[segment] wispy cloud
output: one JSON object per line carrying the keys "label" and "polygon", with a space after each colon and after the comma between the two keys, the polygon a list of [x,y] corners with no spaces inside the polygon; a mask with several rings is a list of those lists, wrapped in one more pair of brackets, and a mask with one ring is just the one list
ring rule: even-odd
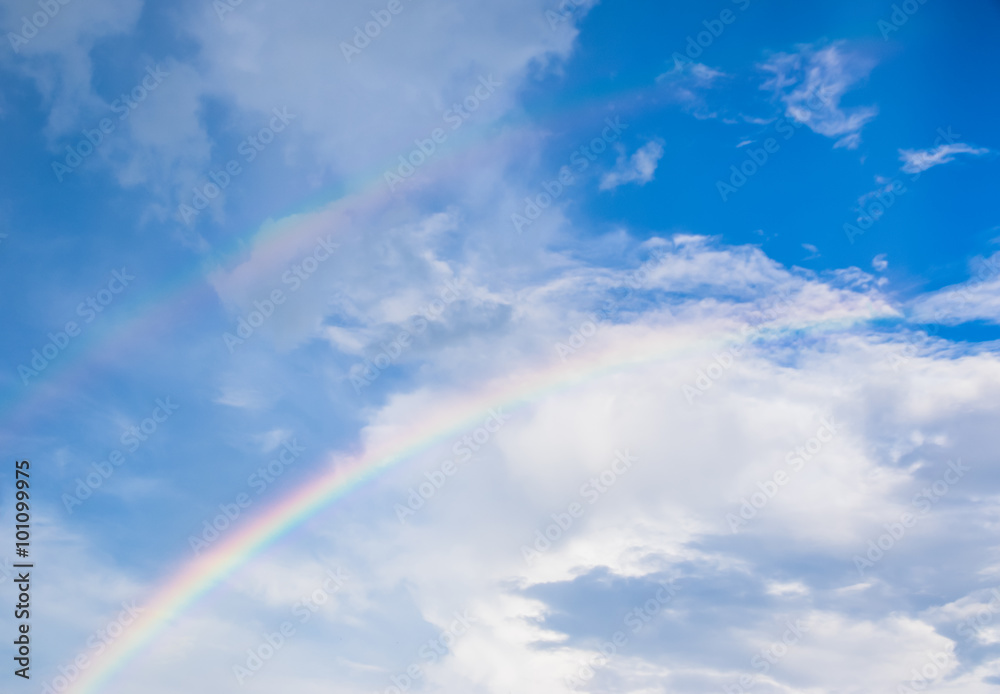
{"label": "wispy cloud", "polygon": [[903,163],[901,170],[907,173],[919,173],[936,166],[954,161],[956,154],[967,154],[979,156],[989,153],[990,149],[982,148],[977,148],[964,143],[954,143],[952,144],[943,144],[935,148],[926,150],[909,150],[899,149],[900,159]]}
{"label": "wispy cloud", "polygon": [[916,319],[923,322],[953,325],[978,320],[1000,325],[1000,252],[988,258],[980,258],[973,262],[968,280],[919,297],[913,304],[913,314]]}
{"label": "wispy cloud", "polygon": [[843,108],[840,104],[843,95],[868,76],[875,64],[874,60],[858,51],[847,49],[845,42],[838,42],[820,49],[810,45],[800,46],[797,53],[779,53],[762,65],[762,69],[773,74],[760,88],[773,92],[785,105],[785,115],[805,125],[818,134],[837,139],[835,146],[853,149],[859,145],[861,128],[878,114],[878,109],[874,106]]}
{"label": "wispy cloud", "polygon": [[600,190],[612,190],[624,184],[635,182],[640,185],[644,185],[653,179],[659,160],[663,157],[664,149],[660,142],[653,140],[644,145],[629,157],[622,151],[613,170],[603,177],[600,184]]}
{"label": "wispy cloud", "polygon": [[714,118],[717,114],[709,110],[705,103],[704,94],[717,85],[719,81],[727,77],[726,73],[698,62],[675,59],[674,66],[669,70],[657,76],[656,82],[664,87],[673,99],[680,102],[698,118]]}
{"label": "wispy cloud", "polygon": [[701,87],[710,87],[718,79],[727,76],[722,72],[699,62],[675,59],[674,66],[669,70],[659,75],[655,80],[659,83],[674,83],[678,81],[685,80]]}

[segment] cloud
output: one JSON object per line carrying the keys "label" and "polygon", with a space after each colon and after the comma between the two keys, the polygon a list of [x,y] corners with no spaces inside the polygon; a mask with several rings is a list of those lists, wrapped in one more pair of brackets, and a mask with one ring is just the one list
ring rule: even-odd
{"label": "cloud", "polygon": [[698,62],[675,58],[674,65],[671,69],[657,76],[656,83],[662,86],[668,96],[679,102],[697,118],[714,118],[717,114],[706,107],[705,94],[717,85],[719,81],[728,77],[726,73]]}
{"label": "cloud", "polygon": [[[451,149],[487,128],[515,102],[520,81],[541,71],[556,70],[575,42],[584,7],[553,28],[544,18],[549,5],[542,0],[520,0],[504,5],[481,5],[475,15],[452,11],[450,0],[435,0],[430,4],[407,4],[384,30],[347,61],[342,44],[353,46],[355,28],[373,20],[367,9],[320,6],[308,0],[290,0],[279,7],[247,0],[220,18],[208,3],[168,13],[172,32],[184,37],[185,50],[165,60],[169,75],[85,165],[109,168],[123,187],[140,187],[150,195],[148,214],[163,220],[177,218],[179,203],[191,204],[193,186],[203,186],[234,157],[245,166],[239,184],[249,197],[276,200],[282,193],[259,164],[251,164],[237,154],[237,146],[271,120],[274,109],[286,109],[296,120],[263,154],[295,171],[297,189],[310,190],[328,181],[354,181],[361,171],[378,178],[438,127],[448,131]],[[13,61],[18,70],[34,80],[49,110],[49,134],[52,152],[63,152],[66,142],[110,114],[110,99],[97,93],[91,51],[96,42],[118,33],[148,30],[139,20],[146,9],[140,0],[104,0],[86,6],[71,2]],[[444,116],[466,102],[476,104],[455,136]],[[143,78],[146,63],[127,66],[118,77],[128,89]],[[217,196],[205,217],[224,223],[228,190]],[[204,241],[187,230],[188,243],[204,250]],[[24,12],[37,11],[37,2],[18,1]],[[330,100],[329,93],[352,93],[350,100]],[[493,90],[484,100],[483,81]],[[445,156],[439,149],[433,162]]]}
{"label": "cloud", "polygon": [[[927,690],[943,691],[953,676],[965,692],[988,692],[989,655],[956,648],[950,606],[978,589],[970,578],[1000,567],[981,547],[992,541],[1000,479],[990,473],[1000,362],[993,354],[960,356],[919,350],[897,371],[889,362],[905,346],[875,326],[900,314],[875,288],[784,267],[753,246],[730,246],[688,233],[622,244],[623,264],[565,258],[556,270],[538,273],[533,256],[502,284],[492,265],[444,254],[458,215],[428,216],[413,225],[414,272],[448,264],[477,289],[414,361],[394,366],[414,378],[365,410],[357,440],[303,469],[296,485],[352,454],[384,448],[409,429],[429,435],[452,415],[501,406],[510,419],[400,524],[394,508],[434,476],[468,432],[459,431],[420,451],[322,513],[272,551],[256,557],[195,611],[182,615],[130,669],[122,684],[152,694],[174,691],[191,676],[219,691],[239,691],[230,669],[288,619],[297,632],[243,687],[252,692],[292,686],[301,692],[384,690],[417,662],[424,686],[450,691],[561,692],[589,661],[596,686],[611,690],[717,691],[757,672],[752,657],[784,642],[769,679],[783,688],[893,691],[930,653],[945,654]],[[861,576],[853,560],[904,513],[919,513],[911,501],[943,475],[954,458],[973,469]],[[352,578],[302,626],[292,610],[324,581],[316,550]],[[367,301],[380,320],[393,321],[421,300],[397,308],[349,277],[344,283],[345,301]],[[327,342],[305,378],[319,379],[332,400],[348,386],[336,376],[337,350]],[[475,622],[432,662],[419,655],[466,611]],[[489,333],[465,329],[490,302],[508,304],[500,329]],[[219,379],[241,373],[241,389],[267,393],[272,375],[231,365]],[[594,660],[618,630],[628,638],[607,661]],[[368,275],[392,275],[388,259],[372,254]],[[636,457],[628,472],[613,472],[617,450]],[[102,557],[79,548],[85,571]],[[307,322],[320,325],[332,315],[321,306]],[[611,301],[612,312],[593,326],[586,324]],[[815,437],[826,421],[834,432],[823,444]],[[934,599],[913,604],[902,596],[918,593]],[[671,580],[677,591],[667,600],[660,587]],[[732,533],[729,515],[747,520]],[[556,345],[571,345],[563,360]],[[539,552],[526,561],[524,546]]]}
{"label": "cloud", "polygon": [[872,199],[883,197],[890,199],[895,197],[895,192],[903,186],[895,179],[890,179],[880,176],[876,176],[875,181],[878,187],[859,196],[857,201],[858,209],[864,209],[868,201]]}
{"label": "cloud", "polygon": [[796,53],[778,53],[760,66],[764,71],[772,73],[773,77],[765,81],[761,88],[772,92],[785,106],[785,115],[807,126],[816,133],[836,139],[835,147],[855,148],[860,144],[862,128],[878,114],[876,106],[841,107],[841,98],[866,78],[875,64],[874,60],[859,50],[849,48],[846,42],[841,41],[821,48],[811,45],[801,45]]}
{"label": "cloud", "polygon": [[[226,530],[233,538],[297,490],[352,458],[426,439],[229,576],[193,609],[181,614],[108,685],[108,691],[357,692],[410,688],[552,694],[590,662],[596,691],[719,692],[759,672],[753,657],[782,647],[781,661],[756,683],[777,690],[894,691],[931,653],[945,655],[925,691],[987,692],[998,667],[994,654],[965,648],[953,628],[981,603],[983,577],[1000,577],[993,547],[1000,486],[990,453],[996,450],[1000,359],[941,340],[924,340],[903,319],[903,309],[872,275],[854,266],[818,273],[783,265],[759,248],[687,231],[657,235],[625,228],[581,241],[562,214],[570,196],[553,201],[518,239],[507,218],[526,196],[523,165],[541,134],[505,132],[486,142],[463,130],[478,146],[446,167],[422,169],[413,194],[374,187],[264,224],[229,257],[210,260],[208,311],[148,337],[158,347],[134,371],[151,388],[154,374],[180,389],[191,372],[189,428],[147,449],[143,465],[125,465],[94,494],[134,509],[80,522],[39,512],[40,538],[72,560],[44,586],[62,600],[42,601],[38,628],[58,636],[38,670],[44,684],[119,610],[115,602],[154,595],[163,576],[188,559],[187,534],[199,532],[249,486],[248,476],[287,435],[309,448]],[[510,112],[523,79],[567,56],[577,31],[569,20],[550,31],[543,3],[486,4],[475,18],[448,2],[408,6],[349,64],[338,43],[372,12],[298,1],[281,4],[244,0],[221,24],[208,6],[180,21],[196,56],[177,68],[177,105],[149,101],[130,136],[134,159],[110,164],[124,183],[168,190],[196,170],[209,144],[255,131],[260,116],[285,103],[299,118],[267,179],[271,186],[305,170],[318,181],[371,170],[376,179],[487,72],[504,85],[463,127],[488,127]],[[836,105],[862,72],[853,53],[804,49],[774,77],[787,109],[842,146],[855,146],[868,112]],[[600,188],[652,181],[664,146],[656,139],[621,157]],[[664,74],[663,87],[691,105],[725,75],[704,65],[686,64]],[[894,524],[948,472],[952,460],[964,460],[972,470],[900,537]],[[336,244],[299,292],[282,278],[329,239]],[[64,454],[60,481],[70,490],[104,443]],[[994,274],[964,288],[981,314],[998,293]],[[300,612],[338,565],[350,576],[336,594]],[[360,394],[351,389],[352,368],[367,361],[378,366],[377,378]],[[241,687],[232,672],[264,643],[268,654]],[[484,440],[477,428],[491,407],[511,417]],[[884,558],[860,573],[855,559],[889,542]],[[220,333],[239,327],[251,335],[230,354]],[[619,630],[628,638],[606,662],[598,656]],[[812,88],[823,94],[825,107],[805,113]],[[217,122],[199,115],[203,103],[223,106]],[[456,635],[449,630],[467,611],[472,626]],[[172,142],[182,143],[189,159],[172,160]],[[151,541],[137,524],[167,528]],[[927,299],[952,306],[951,288]],[[296,632],[273,646],[286,620]],[[622,473],[622,451],[635,459]],[[401,523],[397,506],[415,511]]]}
{"label": "cloud", "polygon": [[903,163],[901,170],[907,173],[916,174],[936,166],[954,161],[957,154],[966,154],[978,156],[988,154],[991,150],[984,148],[977,148],[964,143],[954,143],[952,144],[943,144],[929,150],[899,150],[900,159]]}
{"label": "cloud", "polygon": [[682,60],[675,58],[674,66],[669,70],[657,76],[656,80],[658,83],[673,84],[680,82],[685,82],[704,88],[708,88],[721,78],[727,75],[721,71],[698,62],[689,60]]}
{"label": "cloud", "polygon": [[928,294],[920,296],[914,303],[912,309],[915,320],[927,323],[954,325],[976,320],[982,320],[1000,325],[1000,252],[988,258],[980,258],[975,261],[970,272],[971,278],[965,282],[949,286]]}
{"label": "cloud", "polygon": [[80,122],[81,117],[89,116],[89,110],[102,105],[102,99],[92,91],[94,68],[92,54],[95,46],[114,37],[128,34],[134,30],[144,6],[143,0],[97,0],[87,3],[70,2],[47,6],[55,10],[50,21],[47,13],[43,13],[44,23],[34,20],[41,8],[36,0],[11,0],[2,6],[5,39],[12,48],[13,36],[30,36],[25,43],[19,43],[15,51],[5,51],[1,59],[5,66],[17,73],[34,81],[43,99],[43,106],[48,113],[46,135],[56,137],[81,127],[94,127],[92,122]]}
{"label": "cloud", "polygon": [[633,182],[644,185],[652,180],[659,160],[663,157],[664,150],[663,146],[658,140],[648,142],[633,153],[630,157],[626,157],[625,152],[621,150],[614,170],[605,174],[600,183],[600,190],[612,190],[624,184]]}

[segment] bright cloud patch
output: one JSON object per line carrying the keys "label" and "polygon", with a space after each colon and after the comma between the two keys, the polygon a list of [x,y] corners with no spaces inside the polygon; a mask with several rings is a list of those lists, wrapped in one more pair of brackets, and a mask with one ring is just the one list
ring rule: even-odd
{"label": "bright cloud patch", "polygon": [[761,66],[763,70],[773,74],[761,87],[772,92],[785,106],[785,114],[819,134],[836,139],[835,147],[856,148],[860,142],[860,134],[863,127],[877,115],[878,109],[874,106],[842,107],[841,102],[843,96],[867,77],[875,63],[873,59],[842,42],[823,47],[803,46],[795,53],[778,53]]}
{"label": "bright cloud patch", "polygon": [[953,144],[943,144],[933,149],[927,150],[899,150],[900,159],[903,163],[901,168],[904,172],[913,174],[922,172],[935,166],[955,161],[955,155],[964,154],[979,156],[989,153],[987,148],[976,148],[964,143],[955,143]]}
{"label": "bright cloud patch", "polygon": [[915,318],[922,321],[953,325],[975,320],[984,320],[1000,325],[1000,254],[996,254],[989,258],[982,259],[974,266],[971,279],[966,282],[944,288],[938,291],[924,296],[915,302],[914,308]]}
{"label": "bright cloud patch", "polygon": [[[383,476],[346,510],[336,503],[299,538],[238,573],[220,600],[175,624],[129,685],[165,693],[174,658],[182,657],[220,691],[233,687],[234,674],[211,669],[219,661],[231,663],[240,682],[262,691],[292,682],[304,692],[333,687],[383,690],[407,679],[454,691],[515,689],[539,694],[590,686],[639,691],[667,683],[672,691],[709,692],[748,681],[786,687],[896,690],[921,672],[915,686],[936,693],[959,681],[964,691],[983,692],[994,661],[968,652],[950,630],[966,618],[964,611],[923,615],[894,598],[916,590],[947,591],[954,566],[964,575],[998,570],[992,559],[972,550],[990,537],[995,498],[977,506],[964,501],[1000,490],[984,471],[996,437],[986,422],[997,416],[1000,363],[993,355],[951,355],[945,346],[879,332],[875,322],[898,318],[898,309],[855,269],[848,285],[837,274],[826,280],[791,272],[753,247],[728,247],[704,236],[678,235],[631,246],[643,259],[623,269],[573,262],[544,282],[512,283],[502,297],[483,293],[488,275],[465,268],[467,310],[450,315],[451,329],[422,337],[438,347],[420,350],[416,381],[367,414],[359,453],[393,446],[402,431],[429,435],[456,413],[482,413]],[[247,655],[285,620],[296,626],[289,646],[257,673]],[[498,302],[511,305],[502,329],[488,343],[461,327]],[[338,668],[309,660],[333,639],[338,643]],[[441,254],[444,237],[424,235],[417,256]],[[266,388],[267,377],[241,370],[243,389]],[[967,437],[949,435],[958,415],[970,418]],[[343,301],[360,300],[366,289],[346,281]],[[338,465],[346,453],[329,450],[324,465]],[[260,440],[274,442],[286,432],[267,431]],[[475,347],[476,361],[453,357]],[[192,649],[211,635],[213,649]],[[302,608],[310,593],[323,602]],[[335,586],[323,576],[349,576]]]}
{"label": "bright cloud patch", "polygon": [[[14,508],[13,474],[0,484],[0,582],[16,578],[13,529],[30,512],[31,688],[60,694],[987,694],[1000,682],[1000,256],[994,130],[1000,18],[955,3],[599,3],[591,0],[10,0],[1,7],[3,451],[32,462]],[[17,635],[11,602],[0,612],[0,632]],[[978,156],[967,166],[921,177],[929,167]],[[978,90],[955,89],[955,68]]]}
{"label": "bright cloud patch", "polygon": [[706,105],[705,96],[707,92],[718,85],[727,75],[721,71],[699,62],[675,58],[673,67],[657,76],[656,83],[664,89],[670,98],[680,103],[698,118],[711,118],[716,116],[715,111],[710,111]]}
{"label": "bright cloud patch", "polygon": [[628,158],[623,151],[618,159],[614,170],[604,175],[600,184],[600,190],[612,190],[622,185],[634,182],[642,186],[652,180],[658,164],[664,153],[663,145],[656,141],[651,141],[641,147]]}

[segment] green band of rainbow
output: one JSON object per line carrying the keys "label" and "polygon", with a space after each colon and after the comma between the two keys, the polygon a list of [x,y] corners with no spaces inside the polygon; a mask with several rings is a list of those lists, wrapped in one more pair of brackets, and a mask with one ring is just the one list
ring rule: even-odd
{"label": "green band of rainbow", "polygon": [[[69,691],[75,694],[90,694],[124,667],[169,626],[170,622],[240,567],[267,549],[270,545],[330,505],[396,465],[479,425],[495,407],[513,411],[548,395],[647,364],[708,352],[740,339],[734,335],[709,339],[672,337],[664,330],[630,340],[627,351],[596,351],[593,355],[577,354],[563,364],[493,386],[391,436],[393,440],[357,458],[332,461],[329,470],[305,484],[209,552],[190,563],[155,595],[142,618],[132,625],[126,635],[89,668]],[[806,325],[786,325],[771,331],[779,335],[806,330],[834,331],[855,325],[860,320],[847,314]]]}

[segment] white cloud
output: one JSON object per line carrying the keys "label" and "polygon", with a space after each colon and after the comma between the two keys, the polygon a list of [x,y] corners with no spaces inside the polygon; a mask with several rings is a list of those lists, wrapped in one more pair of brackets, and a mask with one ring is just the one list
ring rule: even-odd
{"label": "white cloud", "polygon": [[[44,106],[48,111],[47,134],[54,137],[85,127],[93,127],[95,123],[79,121],[93,108],[102,104],[101,99],[91,90],[93,66],[91,53],[96,45],[112,37],[123,35],[134,29],[143,8],[143,0],[97,0],[85,3],[77,2],[57,3],[58,10],[44,23],[35,24],[31,18],[41,10],[37,0],[10,0],[2,5],[5,43],[11,49],[10,35],[31,35],[26,44],[19,44],[17,50],[5,50],[1,60],[12,70],[33,79],[44,100]],[[25,29],[27,25],[38,28],[33,34]]]}
{"label": "white cloud", "polygon": [[[501,5],[481,3],[475,13],[454,11],[449,0],[409,4],[349,63],[340,44],[352,42],[355,27],[372,20],[367,7],[319,5],[308,0],[290,0],[279,7],[257,0],[245,0],[220,20],[210,5],[191,5],[189,13],[172,14],[178,32],[191,42],[191,51],[170,60],[170,75],[85,166],[109,166],[123,186],[141,186],[151,194],[149,213],[161,219],[175,218],[179,203],[192,201],[192,189],[236,155],[234,142],[257,133],[275,108],[287,108],[296,120],[275,144],[281,159],[294,167],[301,185],[316,187],[333,181],[362,185],[357,172],[378,180],[436,128],[444,128],[450,137],[443,149],[461,149],[514,104],[520,82],[539,71],[556,70],[573,45],[587,6],[553,28],[544,17],[551,4],[542,0],[521,0]],[[97,40],[135,28],[143,6],[140,0],[105,0],[88,4],[69,3],[15,60],[16,68],[34,79],[50,110],[49,131],[53,152],[64,151],[64,141],[109,115],[109,103],[95,92],[90,52]],[[276,196],[276,189],[265,172],[250,165],[240,179],[241,189],[253,197]],[[479,93],[457,132],[443,118],[475,95]],[[216,200],[209,212],[216,221],[224,221],[224,204]],[[7,18],[15,22],[14,12],[38,5],[22,0]],[[204,250],[204,241],[185,231],[187,242]],[[440,150],[423,169],[432,169],[446,155]],[[223,105],[213,113],[218,122],[208,119],[205,104]],[[484,99],[481,79],[494,90]],[[134,67],[141,80],[145,65]]]}
{"label": "white cloud", "polygon": [[[958,649],[925,599],[914,609],[901,595],[939,596],[940,610],[967,610],[968,577],[997,574],[992,546],[1000,491],[988,472],[996,445],[1000,362],[993,353],[960,354],[943,340],[915,349],[868,323],[902,315],[871,275],[855,267],[817,274],[781,265],[755,246],[730,246],[690,232],[639,242],[622,229],[565,253],[558,204],[516,241],[506,215],[527,193],[497,172],[532,151],[530,133],[488,145],[494,167],[425,171],[437,197],[462,201],[444,210],[413,196],[370,191],[267,224],[208,279],[233,325],[283,283],[282,274],[329,235],[340,247],[310,279],[309,291],[295,294],[231,357],[216,334],[199,354],[222,354],[213,383],[203,385],[230,414],[253,418],[259,448],[268,449],[294,429],[285,417],[260,424],[277,402],[291,402],[331,428],[344,427],[342,409],[363,421],[319,461],[303,459],[252,508],[255,514],[327,468],[479,411],[504,404],[513,418],[401,525],[394,510],[449,459],[467,431],[456,431],[409,455],[236,572],[195,609],[182,615],[108,687],[108,692],[382,692],[414,662],[427,690],[544,693],[567,691],[565,678],[624,622],[627,611],[648,604],[661,579],[677,576],[682,590],[596,677],[606,691],[715,692],[753,672],[752,654],[781,640],[786,620],[805,622],[808,634],[768,676],[769,687],[787,690],[894,691],[929,650],[959,655],[963,668],[952,683],[937,676],[926,691],[984,692],[996,661]],[[201,42],[198,77],[184,72],[184,109],[205,95],[223,96],[240,128],[284,102],[300,115],[301,134],[282,154],[322,173],[375,169],[428,132],[481,71],[491,72],[508,88],[482,108],[483,125],[505,113],[530,66],[567,53],[576,31],[550,32],[542,3],[493,4],[472,24],[449,4],[412,5],[348,66],[337,41],[367,16],[302,1],[282,5],[246,0],[221,24],[192,17],[188,28]],[[777,58],[775,84],[792,116],[849,147],[874,111],[838,109],[839,97],[863,74],[857,58],[834,47]],[[398,361],[370,400],[351,399],[348,370],[456,280],[463,292]],[[871,571],[860,577],[851,558],[905,511],[952,456],[969,461],[977,477],[957,486]],[[80,597],[70,580],[83,576],[94,605],[152,592],[78,534],[62,533],[75,573],[55,579],[56,595]],[[324,579],[317,548],[352,577],[243,687],[231,673]],[[520,552],[581,497],[580,487],[606,471],[617,450],[627,448],[639,458],[538,560],[527,563]],[[168,180],[169,112],[151,103],[150,120],[135,131],[154,160],[121,169],[127,181]],[[805,447],[809,461],[734,535],[727,519],[789,463]],[[654,140],[618,164],[600,185],[651,181],[664,149]],[[102,613],[54,602],[44,618],[55,634],[69,622],[80,637],[107,623]],[[479,622],[430,665],[419,651],[465,609]],[[173,133],[194,149],[206,132],[194,116]],[[709,67],[687,66],[684,78],[706,87],[722,76]],[[814,451],[810,437],[832,417],[835,437]],[[60,641],[56,662],[69,663],[80,646]],[[827,99],[824,110],[801,112],[816,89]],[[125,485],[143,472],[123,467],[114,481]],[[171,498],[180,529],[191,509]]]}
{"label": "white cloud", "polygon": [[[392,444],[405,431],[432,432],[441,420],[507,402],[511,419],[403,525],[392,510],[447,460],[462,430],[410,458],[317,518],[271,554],[261,555],[162,636],[154,652],[137,660],[118,686],[161,694],[197,680],[219,691],[269,691],[292,684],[301,692],[383,690],[413,662],[421,663],[423,685],[450,691],[568,691],[564,680],[618,628],[627,632],[630,645],[600,668],[597,681],[622,692],[664,686],[683,692],[715,692],[754,670],[749,657],[781,640],[788,620],[806,625],[806,633],[768,677],[777,688],[895,689],[930,651],[947,653],[948,664],[926,690],[944,692],[958,652],[961,690],[985,694],[989,666],[958,650],[936,616],[915,613],[893,597],[919,588],[927,595],[954,595],[950,582],[991,568],[987,543],[1000,496],[986,472],[997,435],[986,423],[996,418],[1000,363],[993,354],[959,357],[920,350],[897,371],[890,362],[903,346],[867,326],[870,318],[899,317],[896,308],[853,269],[827,280],[780,265],[752,246],[728,247],[704,236],[684,235],[621,246],[629,268],[566,259],[556,268],[527,254],[517,282],[490,264],[443,254],[458,213],[418,221],[396,255],[371,253],[365,272],[382,280],[372,286],[346,278],[339,290],[379,321],[393,321],[406,310],[389,301],[393,267],[408,268],[425,288],[450,272],[465,276],[472,288],[469,311],[459,311],[407,369],[416,379],[364,414],[367,425],[351,448],[361,452]],[[311,553],[318,548],[353,577],[343,590],[242,688],[229,672],[323,577]],[[967,460],[974,471],[893,547],[875,569],[859,577],[852,560],[934,480],[950,457]],[[797,447],[811,450],[807,464],[734,536],[726,518],[789,462]],[[479,622],[432,665],[421,659],[418,649],[465,609]],[[667,576],[676,576],[681,590],[644,630],[633,634],[624,623],[627,611],[647,603]],[[586,511],[537,561],[525,562],[521,552],[576,499]],[[595,310],[631,287],[635,294],[563,361],[556,351]],[[606,471],[618,448],[639,458],[593,505],[581,499],[580,486]],[[268,392],[270,374],[232,364],[219,380],[238,380],[246,392]],[[315,376],[333,399],[344,389],[332,344]],[[483,309],[506,306],[502,327],[484,337],[470,326]],[[836,422],[836,436],[817,451],[808,443],[825,417]],[[734,357],[724,356],[750,325],[761,332]],[[310,232],[332,213],[323,211],[290,220]],[[318,326],[330,317],[327,307],[302,308],[304,321]],[[941,437],[961,421],[967,436]],[[262,260],[254,250],[243,273]],[[510,396],[526,389],[534,394],[522,400]],[[331,450],[328,465],[347,454]],[[302,481],[319,471],[298,469]],[[684,386],[700,392],[689,403]],[[972,493],[980,503],[961,504]]]}
{"label": "white cloud", "polygon": [[629,158],[621,149],[615,168],[603,176],[600,185],[600,190],[612,190],[627,183],[636,183],[644,185],[652,180],[658,164],[664,153],[663,145],[656,140],[648,142],[637,150]]}
{"label": "white cloud", "polygon": [[674,66],[669,70],[657,76],[656,82],[664,88],[669,96],[684,105],[697,118],[714,118],[717,114],[706,107],[705,94],[721,80],[729,76],[725,73],[701,63],[689,60],[680,60],[675,58]]}
{"label": "white cloud", "polygon": [[920,296],[915,302],[912,309],[915,319],[922,322],[953,325],[975,320],[982,320],[1000,324],[1000,252],[986,259],[980,258],[974,262],[970,272],[971,278],[965,282],[943,288],[935,292]]}
{"label": "white cloud", "polygon": [[779,53],[762,65],[762,69],[774,75],[762,85],[762,89],[772,91],[785,105],[785,115],[807,126],[817,133],[837,140],[834,146],[854,149],[859,145],[861,129],[878,114],[876,106],[841,107],[841,99],[846,93],[865,79],[875,64],[873,59],[859,50],[849,48],[846,42],[838,42],[822,48],[809,45],[800,46],[796,53]]}
{"label": "white cloud", "polygon": [[935,166],[954,161],[956,154],[968,154],[978,156],[987,154],[990,150],[983,148],[977,148],[964,143],[955,143],[951,144],[943,144],[929,150],[899,150],[900,159],[903,163],[901,168],[904,172],[913,174],[922,172]]}
{"label": "white cloud", "polygon": [[657,76],[656,82],[672,84],[681,81],[687,81],[699,87],[708,88],[721,78],[726,77],[726,74],[719,70],[698,62],[687,60],[683,61],[675,58],[674,66],[669,70]]}

